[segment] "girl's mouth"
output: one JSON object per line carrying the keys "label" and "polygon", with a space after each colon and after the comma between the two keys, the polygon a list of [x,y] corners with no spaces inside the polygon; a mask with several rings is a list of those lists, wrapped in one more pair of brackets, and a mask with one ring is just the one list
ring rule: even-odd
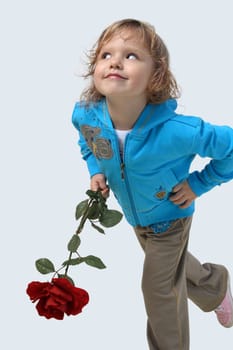
{"label": "girl's mouth", "polygon": [[124,77],[119,74],[115,73],[111,73],[109,74],[104,78],[117,79],[123,79],[125,80],[128,79]]}

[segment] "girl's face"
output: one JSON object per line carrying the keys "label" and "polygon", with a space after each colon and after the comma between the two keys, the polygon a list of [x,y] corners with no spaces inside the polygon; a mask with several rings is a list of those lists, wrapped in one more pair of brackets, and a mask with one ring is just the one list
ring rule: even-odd
{"label": "girl's face", "polygon": [[104,44],[97,58],[93,78],[96,89],[107,98],[124,97],[143,98],[146,103],[147,96],[146,92],[153,70],[153,62],[148,50],[144,45],[141,39],[137,38],[137,33],[129,30],[115,34],[106,44]]}

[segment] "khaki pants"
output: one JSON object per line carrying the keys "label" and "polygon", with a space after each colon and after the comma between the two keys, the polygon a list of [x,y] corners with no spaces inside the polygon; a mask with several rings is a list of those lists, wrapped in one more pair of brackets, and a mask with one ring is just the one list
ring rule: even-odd
{"label": "khaki pants", "polygon": [[138,239],[145,253],[145,257],[142,281],[142,288],[146,310],[148,318],[147,327],[147,337],[150,350],[189,350],[189,327],[187,297],[190,299],[204,311],[212,311],[220,304],[226,294],[228,272],[224,266],[210,263],[201,264],[198,260],[187,251],[188,240],[192,217],[176,220],[166,232],[156,234],[150,227],[142,227],[138,226],[134,228]]}

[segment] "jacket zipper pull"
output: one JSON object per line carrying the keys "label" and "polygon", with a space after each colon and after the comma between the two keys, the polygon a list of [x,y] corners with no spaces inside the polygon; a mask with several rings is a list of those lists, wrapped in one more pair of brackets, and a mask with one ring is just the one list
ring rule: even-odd
{"label": "jacket zipper pull", "polygon": [[121,178],[124,179],[124,172],[125,164],[123,163],[122,162],[120,166],[121,170]]}

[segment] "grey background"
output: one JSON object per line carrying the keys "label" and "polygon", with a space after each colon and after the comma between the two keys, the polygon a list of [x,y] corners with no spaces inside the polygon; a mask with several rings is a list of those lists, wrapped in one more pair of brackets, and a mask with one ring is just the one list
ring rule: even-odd
{"label": "grey background", "polygon": [[[72,109],[86,83],[79,76],[84,70],[84,52],[90,48],[104,28],[113,21],[131,16],[153,24],[168,46],[171,57],[171,67],[183,91],[182,97],[179,101],[179,110],[186,114],[198,115],[213,123],[232,125],[232,82],[233,78],[232,21],[232,5],[230,0],[215,1],[157,0],[140,2],[119,0],[115,2],[104,0],[80,3],[76,0],[8,1],[0,2],[0,39],[1,51],[0,78],[1,100],[0,106],[1,126],[0,130],[1,170],[1,291],[1,347],[6,350],[19,349],[67,349],[142,350],[147,349],[145,334],[146,319],[140,286],[143,259],[143,255],[131,229],[124,220],[118,226],[108,230],[105,237],[91,230],[83,232],[81,250],[84,255],[93,254],[101,257],[107,266],[106,270],[101,271],[81,265],[71,272],[77,285],[89,291],[91,300],[80,316],[66,317],[63,321],[47,320],[37,315],[25,292],[27,284],[32,280],[46,281],[47,277],[39,274],[34,267],[34,261],[40,257],[48,257],[58,266],[67,257],[66,244],[77,226],[73,216],[76,204],[86,198],[85,192],[89,185],[87,170],[79,154],[76,132],[71,124]],[[190,250],[202,261],[211,261],[224,264],[233,272],[232,251],[232,182],[215,189],[198,200],[190,241]],[[213,313],[204,314],[190,302],[191,350],[202,349],[232,349],[233,331],[220,327]],[[112,195],[109,201],[109,207],[119,208]],[[203,161],[196,160],[195,167],[203,166]]]}

